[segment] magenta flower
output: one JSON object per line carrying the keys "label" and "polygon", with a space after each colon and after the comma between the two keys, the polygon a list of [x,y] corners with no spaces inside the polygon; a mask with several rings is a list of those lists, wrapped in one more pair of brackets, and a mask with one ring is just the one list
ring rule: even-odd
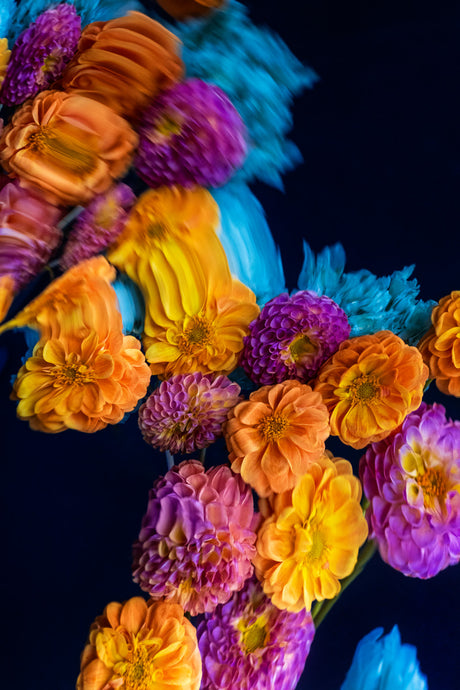
{"label": "magenta flower", "polygon": [[313,378],[321,366],[338,348],[340,343],[349,337],[350,328],[345,312],[327,296],[319,296],[310,291],[300,291],[290,296],[285,292],[266,303],[256,320],[251,323],[249,335],[245,337],[245,345],[241,363],[248,376],[256,383],[264,385],[278,383],[288,379],[296,379],[305,382]]}
{"label": "magenta flower", "polygon": [[245,126],[236,109],[223,91],[216,86],[197,79],[189,79],[160,94],[146,114],[139,131],[139,145],[135,168],[141,178],[151,187],[178,185],[188,187],[196,185],[217,187],[225,183],[244,160],[247,148]]}
{"label": "magenta flower", "polygon": [[65,67],[76,51],[81,32],[81,20],[74,7],[66,3],[62,3],[43,12],[17,39],[13,47],[4,81],[0,93],[0,102],[10,106],[21,104],[27,99],[48,88],[59,78]]}
{"label": "magenta flower", "polygon": [[232,382],[225,376],[219,376],[213,380],[212,376],[198,373],[174,376],[160,384],[139,410],[139,425],[145,441],[162,451],[168,450],[172,453],[188,453],[207,447],[222,434],[222,427],[227,418],[228,411],[236,405],[239,399],[240,388],[238,384]]}
{"label": "magenta flower", "polygon": [[202,690],[273,690],[293,690],[301,676],[315,632],[311,614],[305,610],[295,613],[279,610],[270,601],[255,578],[250,578],[243,590],[233,595],[228,603],[218,606],[213,614],[207,614],[198,627],[197,633],[203,664]]}
{"label": "magenta flower", "polygon": [[460,562],[460,422],[447,421],[444,406],[437,404],[429,405],[422,403],[419,409],[407,416],[399,431],[380,442],[372,444],[360,461],[360,474],[365,494],[370,502],[367,514],[371,539],[376,539],[383,560],[405,575],[429,579],[448,566]]}
{"label": "magenta flower", "polygon": [[201,463],[191,459],[174,467],[156,481],[150,493],[146,514],[143,519],[139,539],[134,546],[134,579],[154,600],[164,598],[178,603],[192,615],[213,611],[218,604],[227,602],[233,592],[240,590],[253,572],[251,560],[255,553],[255,520],[252,493],[249,486],[227,466],[222,465],[206,471]]}

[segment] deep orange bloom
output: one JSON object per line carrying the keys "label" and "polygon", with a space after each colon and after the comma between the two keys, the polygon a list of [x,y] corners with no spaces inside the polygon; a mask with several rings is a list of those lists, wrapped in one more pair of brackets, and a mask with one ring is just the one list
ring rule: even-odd
{"label": "deep orange bloom", "polygon": [[312,391],[311,387],[297,381],[289,380],[279,384],[263,387],[252,393],[248,401],[241,402],[231,410],[224,431],[233,471],[240,472],[244,481],[250,484],[262,498],[273,492],[279,493],[293,488],[298,478],[306,472],[311,464],[323,455],[325,447],[324,442],[329,435],[329,415],[320,395]]}
{"label": "deep orange bloom", "polygon": [[390,331],[381,331],[374,334],[355,337],[342,342],[338,351],[321,367],[313,389],[320,393],[330,413],[331,434],[338,435],[343,442],[357,449],[383,439],[401,424],[407,414],[418,408],[422,399],[424,385],[428,376],[428,370],[418,350],[410,346]]}
{"label": "deep orange bloom", "polygon": [[4,319],[10,307],[14,297],[14,293],[15,283],[14,278],[9,274],[5,274],[7,275],[0,276],[0,322]]}
{"label": "deep orange bloom", "polygon": [[94,196],[107,190],[115,179],[123,175],[128,169],[137,141],[137,136],[126,121],[106,105],[77,94],[70,94],[59,91],[44,91],[32,100],[28,101],[15,112],[11,124],[4,129],[0,138],[0,160],[8,172],[19,177],[23,186],[41,189],[46,199],[54,204],[75,205],[89,202]]}
{"label": "deep orange bloom", "polygon": [[170,15],[174,18],[180,21],[190,17],[198,17],[203,16],[222,6],[224,0],[157,0],[157,3]]}
{"label": "deep orange bloom", "polygon": [[195,627],[185,618],[183,610],[179,605],[163,601],[146,603],[142,597],[133,597],[123,604],[116,602],[110,603],[91,626],[89,640],[81,656],[81,671],[77,681],[77,690],[109,690],[117,688],[123,690],[198,690],[201,682],[202,668]]}
{"label": "deep orange bloom", "polygon": [[444,393],[460,397],[460,291],[453,291],[448,295],[442,298],[433,310],[431,318],[433,325],[418,345],[424,360],[430,370],[430,376],[435,379],[437,387]]}

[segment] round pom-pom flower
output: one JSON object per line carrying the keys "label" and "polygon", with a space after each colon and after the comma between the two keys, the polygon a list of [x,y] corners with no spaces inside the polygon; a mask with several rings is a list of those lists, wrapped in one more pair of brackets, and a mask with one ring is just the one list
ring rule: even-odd
{"label": "round pom-pom flower", "polygon": [[239,475],[234,475],[229,467],[222,465],[206,471],[200,462],[191,460],[174,467],[156,481],[150,493],[146,514],[143,519],[138,541],[134,546],[134,579],[154,600],[164,598],[178,603],[192,615],[213,611],[218,604],[227,602],[234,591],[240,590],[253,571],[251,560],[255,553],[254,514],[252,492]]}
{"label": "round pom-pom flower", "polygon": [[118,688],[128,690],[156,690],[160,688],[171,690],[199,690],[201,681],[202,667],[195,627],[188,621],[179,605],[167,602],[146,602],[142,597],[134,597],[123,603],[111,602],[106,606],[102,615],[97,617],[90,629],[89,639],[81,657],[81,669],[77,681],[77,690],[100,690],[104,688]]}
{"label": "round pom-pom flower", "polygon": [[407,416],[398,432],[379,442],[371,445],[360,462],[360,473],[365,494],[370,502],[367,514],[371,537],[377,541],[382,559],[391,566],[406,575],[421,578],[431,578],[441,570],[460,561],[460,422],[447,421],[444,406],[436,404],[430,406],[422,403],[418,410]]}
{"label": "round pom-pom flower", "polygon": [[294,690],[303,670],[315,632],[311,614],[305,610],[295,613],[280,610],[272,604],[254,577],[245,584],[244,589],[234,595],[228,603],[217,607],[213,614],[206,614],[204,620],[199,624],[197,632],[203,663],[202,690],[273,690]]}
{"label": "round pom-pom flower", "polygon": [[224,376],[213,377],[196,372],[195,373],[175,376],[163,382],[149,397],[139,410],[139,426],[146,442],[162,451],[169,450],[172,454],[181,453],[188,453],[207,447],[222,434],[222,427],[227,418],[228,410],[235,406],[239,398],[240,386]]}
{"label": "round pom-pom flower", "polygon": [[241,166],[246,154],[245,127],[241,118],[229,99],[220,88],[198,79],[191,79],[176,85],[159,95],[145,115],[139,131],[139,146],[135,163],[135,168],[142,179],[151,187],[178,185],[189,187],[196,185],[217,187],[225,183],[236,169]]}
{"label": "round pom-pom flower", "polygon": [[266,303],[257,319],[250,326],[250,332],[246,339],[241,363],[246,373],[256,384],[273,384],[289,379],[308,380],[314,377],[320,367],[349,335],[350,329],[345,312],[332,300],[309,291],[300,291],[290,296],[285,292]]}
{"label": "round pom-pom flower", "polygon": [[428,372],[419,351],[415,347],[409,346],[400,338],[389,331],[380,331],[375,334],[355,337],[343,342],[338,350],[320,370],[313,389],[320,393],[330,413],[331,435],[338,435],[341,441],[357,450],[372,442],[382,440],[401,424],[405,417],[420,405]]}
{"label": "round pom-pom flower", "polygon": [[460,291],[453,291],[448,295],[442,298],[431,313],[432,326],[423,338],[418,346],[426,363],[429,367],[431,376],[435,379],[438,389],[444,393],[460,397]]}
{"label": "round pom-pom flower", "polygon": [[310,386],[291,380],[272,386],[265,386],[251,393],[248,401],[241,402],[229,412],[229,420],[224,429],[226,441],[233,470],[241,473],[243,479],[255,489],[259,496],[264,497],[273,492],[279,493],[293,488],[296,482],[308,469],[311,463],[317,460],[323,455],[325,447],[324,442],[329,435],[329,415],[320,395],[313,392]]}
{"label": "round pom-pom flower", "polygon": [[76,51],[81,31],[81,20],[74,7],[67,3],[62,3],[43,12],[17,39],[13,46],[6,74],[0,94],[0,102],[10,106],[21,104],[28,98],[35,96],[39,91],[49,88],[58,78],[62,73],[65,67]]}

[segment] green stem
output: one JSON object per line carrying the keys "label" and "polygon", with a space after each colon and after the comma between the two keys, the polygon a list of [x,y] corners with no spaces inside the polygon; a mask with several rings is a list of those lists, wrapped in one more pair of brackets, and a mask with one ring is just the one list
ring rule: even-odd
{"label": "green stem", "polygon": [[205,462],[206,452],[206,448],[203,448],[200,453],[200,461],[203,465]]}

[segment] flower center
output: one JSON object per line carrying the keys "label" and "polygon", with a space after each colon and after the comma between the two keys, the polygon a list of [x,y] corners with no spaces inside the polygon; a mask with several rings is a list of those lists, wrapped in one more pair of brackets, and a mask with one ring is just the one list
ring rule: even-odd
{"label": "flower center", "polygon": [[253,623],[247,627],[244,623],[240,629],[242,634],[241,637],[240,644],[246,654],[250,654],[254,652],[258,649],[264,648],[266,646],[268,639],[268,632],[265,625],[265,621],[259,618]]}
{"label": "flower center", "polygon": [[150,690],[153,686],[154,680],[156,680],[157,673],[153,668],[152,660],[149,657],[148,651],[144,645],[139,645],[126,664],[123,672],[124,686],[125,690]]}
{"label": "flower center", "polygon": [[66,358],[66,364],[55,368],[54,374],[56,381],[56,385],[67,385],[78,386],[93,381],[95,377],[94,374],[87,365],[83,364],[79,361],[78,356],[73,353]]}
{"label": "flower center", "polygon": [[192,318],[191,323],[178,337],[178,346],[182,353],[189,355],[207,346],[211,341],[213,333],[213,329],[212,326],[206,318],[201,316],[196,316]]}
{"label": "flower center", "polygon": [[155,131],[163,137],[168,138],[174,135],[180,134],[181,130],[181,126],[179,122],[168,113],[164,113],[160,118],[155,126]]}
{"label": "flower center", "polygon": [[369,403],[377,397],[379,392],[379,388],[375,376],[363,375],[356,378],[349,387],[349,394],[354,403],[362,402],[363,403]]}
{"label": "flower center", "polygon": [[272,414],[264,417],[260,423],[258,428],[265,441],[270,442],[275,442],[284,436],[285,432],[289,425],[288,419],[282,415],[278,414]]}
{"label": "flower center", "polygon": [[289,348],[289,352],[291,357],[294,362],[301,362],[311,355],[316,353],[317,347],[310,339],[307,334],[301,333],[290,343]]}
{"label": "flower center", "polygon": [[429,468],[422,474],[417,474],[416,481],[423,491],[425,507],[432,505],[435,498],[439,499],[445,496],[447,489],[447,484],[445,475],[443,471],[440,467],[432,467],[434,468]]}
{"label": "flower center", "polygon": [[45,158],[51,166],[62,167],[72,171],[76,176],[82,175],[86,175],[93,171],[96,166],[96,156],[88,145],[84,145],[69,133],[53,130],[49,125],[41,128],[30,136],[28,143],[31,150],[35,151]]}
{"label": "flower center", "polygon": [[321,558],[326,547],[326,542],[323,536],[319,530],[315,530],[311,535],[312,542],[310,550],[307,555],[308,562],[316,561]]}

